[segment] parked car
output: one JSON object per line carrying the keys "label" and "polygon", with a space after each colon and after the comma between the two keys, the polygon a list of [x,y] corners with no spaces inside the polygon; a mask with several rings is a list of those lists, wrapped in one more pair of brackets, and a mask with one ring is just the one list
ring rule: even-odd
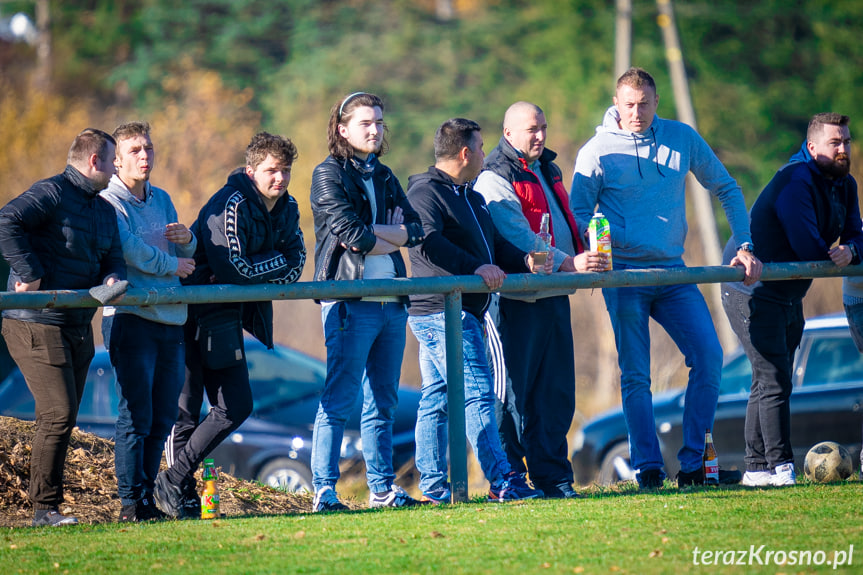
{"label": "parked car", "polygon": [[[257,340],[246,338],[245,344],[254,404],[253,414],[210,455],[222,469],[235,476],[291,490],[312,490],[311,459],[312,431],[319,400],[325,382],[326,368],[324,363],[291,348],[276,345],[274,350],[268,350]],[[78,416],[78,428],[106,438],[113,438],[118,402],[115,374],[106,351],[99,347],[91,364]],[[394,425],[393,450],[394,465],[396,470],[415,456],[414,431],[420,392],[407,388],[399,388],[399,402]],[[20,372],[16,367],[0,385],[0,415],[30,420],[34,420],[34,401]],[[358,461],[362,459],[362,447],[359,429],[361,399],[348,423],[341,449],[341,457]],[[202,416],[210,409],[205,400]]]}
{"label": "parked car", "polygon": [[[809,449],[818,442],[829,440],[842,444],[851,452],[855,462],[859,461],[863,420],[863,358],[852,341],[845,316],[837,314],[810,319],[806,322],[802,341],[795,358],[791,404],[791,437],[793,445],[795,467],[802,473],[804,458]],[[627,431],[621,407],[592,418],[576,435],[572,460],[576,481],[581,484],[597,483],[606,486],[622,480],[634,479],[634,470],[630,467]],[[751,364],[741,348],[728,356],[723,367],[719,400],[712,432],[722,468],[745,470],[744,420],[751,381]],[[684,388],[653,396],[657,434],[664,459],[666,472],[673,478],[679,471],[677,453],[683,443],[681,429],[684,401]]]}

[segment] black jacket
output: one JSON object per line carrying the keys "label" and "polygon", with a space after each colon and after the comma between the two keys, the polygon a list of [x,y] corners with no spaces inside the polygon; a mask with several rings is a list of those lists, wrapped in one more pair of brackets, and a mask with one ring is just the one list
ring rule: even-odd
{"label": "black jacket", "polygon": [[[271,211],[267,210],[254,183],[241,168],[231,173],[224,187],[217,192],[200,211],[191,231],[199,239],[194,257],[196,267],[193,274],[181,281],[185,285],[234,284],[243,285],[269,283],[286,284],[298,281],[304,266],[306,254],[302,233],[299,226],[299,212],[296,200],[288,194],[281,197]],[[273,314],[271,301],[230,304],[242,307],[244,328],[268,347],[273,348]],[[214,306],[210,304],[189,306],[190,320]]]}
{"label": "black jacket", "polygon": [[[371,176],[375,188],[377,213],[371,214],[371,205],[367,197],[362,175],[351,160],[340,160],[329,156],[314,170],[311,189],[311,203],[314,216],[316,241],[315,256],[315,281],[363,279],[365,257],[374,247],[377,241],[371,227],[375,223],[381,224],[385,222],[386,212],[398,206],[402,208],[408,235],[407,247],[416,246],[424,240],[420,219],[409,203],[399,182],[390,169],[376,160]],[[394,263],[397,277],[406,277],[406,268],[401,252],[397,250],[389,254]]]}
{"label": "black jacket", "polygon": [[[530,272],[525,263],[525,253],[517,248],[499,234],[486,207],[483,197],[472,189],[471,184],[456,185],[449,175],[432,166],[427,172],[409,177],[408,200],[421,217],[426,240],[422,245],[409,249],[413,277],[430,277],[473,274],[483,264],[494,264],[511,273]],[[444,294],[429,294],[425,295],[411,295],[410,315],[426,315],[444,311]],[[485,293],[463,293],[462,308],[482,320],[491,296]]]}
{"label": "black jacket", "polygon": [[[63,173],[38,182],[0,210],[0,251],[11,267],[8,283],[8,291],[14,291],[15,281],[30,282],[41,279],[40,290],[60,290],[88,289],[103,282],[108,275],[115,274],[121,279],[125,279],[126,267],[119,238],[116,215],[112,206],[99,195],[92,182],[72,166],[68,165]],[[33,309],[4,310],[3,317],[52,325],[67,326],[79,326],[89,324],[95,312],[95,308],[72,308],[68,309]]]}

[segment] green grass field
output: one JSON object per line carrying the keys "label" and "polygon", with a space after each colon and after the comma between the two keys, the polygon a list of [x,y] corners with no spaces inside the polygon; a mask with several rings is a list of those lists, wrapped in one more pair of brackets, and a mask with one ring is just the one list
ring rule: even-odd
{"label": "green grass field", "polygon": [[495,504],[478,501],[452,506],[330,514],[229,518],[213,521],[192,521],[131,525],[109,524],[60,528],[3,529],[0,550],[0,574],[25,573],[151,573],[217,574],[252,573],[434,573],[438,574],[461,573],[758,573],[863,572],[863,484],[855,481],[832,485],[805,484],[790,488],[764,490],[700,488],[681,491],[670,488],[642,495],[630,487],[617,490],[591,489],[583,500]]}

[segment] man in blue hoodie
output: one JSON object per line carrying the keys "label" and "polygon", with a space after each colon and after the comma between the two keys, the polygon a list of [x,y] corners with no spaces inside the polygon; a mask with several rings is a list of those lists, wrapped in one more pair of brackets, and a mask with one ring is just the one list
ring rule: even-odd
{"label": "man in blue hoodie", "polygon": [[[596,206],[610,221],[614,270],[682,267],[686,232],[685,179],[689,171],[722,203],[737,244],[732,265],[744,266],[747,286],[760,278],[761,264],[753,254],[745,203],[741,190],[704,140],[688,125],[656,116],[659,99],[653,78],[643,69],[631,68],[618,79],[613,106],[609,108],[594,137],[578,152],[571,192],[571,208],[580,229],[585,230]],[[723,354],[709,311],[696,285],[685,285],[603,288],[603,294],[615,334],[621,377],[622,404],[629,434],[631,462],[641,489],[661,488],[666,472],[656,432],[651,395],[649,318],[653,318],[665,329],[682,352],[690,369],[683,419],[683,444],[677,455],[680,462],[679,486],[703,483],[702,459],[705,430],[712,427],[717,402]],[[720,482],[736,480],[721,470]]]}
{"label": "man in blue hoodie", "polygon": [[[106,307],[103,311],[103,333],[117,377],[120,398],[115,436],[115,471],[121,503],[120,522],[133,522],[164,518],[152,498],[154,482],[158,473],[165,441],[177,417],[179,396],[185,377],[183,327],[187,318],[187,305],[175,305]],[[101,195],[114,207],[130,285],[139,288],[159,288],[180,286],[180,280],[194,272],[195,237],[179,220],[169,194],[149,182],[156,160],[148,122],[131,122],[117,127],[112,135],[117,142],[115,164],[117,171]]]}
{"label": "man in blue hoodie", "polygon": [[[849,117],[831,113],[816,114],[810,121],[804,146],[774,177],[758,197],[749,215],[758,256],[766,262],[788,262],[829,260],[840,267],[859,262],[863,247],[863,231],[857,197],[857,185],[850,173],[850,142]],[[752,364],[752,383],[745,420],[746,466],[743,484],[750,486],[780,486],[796,484],[790,433],[790,400],[795,350],[801,341],[804,325],[802,301],[812,282],[811,278],[744,285],[738,282],[722,285],[723,307]],[[726,247],[725,259],[730,261],[733,248]]]}

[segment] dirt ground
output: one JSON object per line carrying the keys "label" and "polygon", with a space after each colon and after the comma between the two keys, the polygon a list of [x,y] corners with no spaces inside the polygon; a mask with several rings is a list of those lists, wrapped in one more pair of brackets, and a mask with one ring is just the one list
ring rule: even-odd
{"label": "dirt ground", "polygon": [[[81,431],[76,428],[73,432],[67,458],[64,478],[65,500],[60,512],[76,516],[81,523],[100,523],[117,521],[120,505],[114,473],[114,442]],[[0,527],[18,527],[29,526],[32,519],[32,508],[28,498],[30,449],[35,423],[0,416]],[[286,514],[312,512],[312,496],[306,493],[300,494],[287,493],[255,482],[244,481],[223,473],[219,480],[220,503],[222,513],[228,516]],[[352,507],[361,507],[348,499],[345,503]]]}

